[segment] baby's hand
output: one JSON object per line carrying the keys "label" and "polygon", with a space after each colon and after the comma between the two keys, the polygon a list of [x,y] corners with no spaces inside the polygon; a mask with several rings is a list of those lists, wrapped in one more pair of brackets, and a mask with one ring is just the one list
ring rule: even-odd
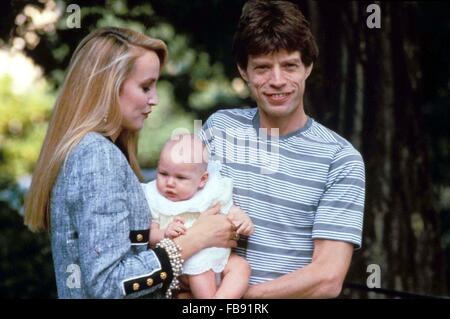
{"label": "baby's hand", "polygon": [[250,218],[240,207],[233,205],[230,210],[228,214],[228,217],[231,221],[237,228],[237,233],[242,235],[249,236],[253,234],[254,232],[254,226]]}
{"label": "baby's hand", "polygon": [[186,228],[184,225],[184,220],[181,218],[177,217],[166,227],[164,235],[167,238],[172,239],[177,237],[186,233]]}

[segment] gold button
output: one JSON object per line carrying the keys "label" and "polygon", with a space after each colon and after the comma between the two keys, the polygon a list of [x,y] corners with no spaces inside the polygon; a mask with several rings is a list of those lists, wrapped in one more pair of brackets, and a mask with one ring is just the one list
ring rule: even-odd
{"label": "gold button", "polygon": [[139,283],[134,283],[133,285],[133,289],[134,291],[138,291],[140,287]]}
{"label": "gold button", "polygon": [[152,278],[148,278],[146,282],[148,287],[151,287],[152,286],[154,281],[153,280]]}
{"label": "gold button", "polygon": [[143,239],[143,235],[142,234],[138,234],[136,238],[137,238],[137,241],[142,241]]}
{"label": "gold button", "polygon": [[160,278],[163,280],[167,278],[167,273],[165,272],[161,272],[160,274]]}

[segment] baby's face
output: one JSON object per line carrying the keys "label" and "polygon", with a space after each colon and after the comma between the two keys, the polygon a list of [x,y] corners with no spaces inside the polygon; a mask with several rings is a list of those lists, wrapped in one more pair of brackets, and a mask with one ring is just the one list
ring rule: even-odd
{"label": "baby's face", "polygon": [[205,185],[208,177],[208,173],[201,169],[201,164],[191,163],[176,163],[172,161],[168,152],[162,152],[157,169],[157,188],[160,194],[172,201],[180,201],[189,199],[200,189]]}

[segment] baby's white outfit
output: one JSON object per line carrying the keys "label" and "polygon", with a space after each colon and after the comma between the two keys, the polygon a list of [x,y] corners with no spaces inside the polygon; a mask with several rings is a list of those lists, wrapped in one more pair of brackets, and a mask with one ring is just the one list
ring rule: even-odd
{"label": "baby's white outfit", "polygon": [[[214,204],[218,202],[222,205],[220,211],[223,215],[228,213],[233,204],[232,196],[233,190],[233,184],[231,179],[220,175],[220,162],[216,161],[211,161],[208,165],[209,178],[205,186],[200,190],[191,198],[187,200],[174,202],[166,198],[159,193],[156,186],[156,180],[146,183],[141,184],[148,202],[152,216],[152,221],[159,222],[161,228],[166,228],[169,223],[177,216],[184,219],[186,228],[190,228],[200,215],[200,213],[208,209]],[[222,272],[228,260],[230,253],[230,248],[211,247],[202,250],[189,258],[183,265],[183,274],[195,275],[205,272],[211,269],[216,273]]]}

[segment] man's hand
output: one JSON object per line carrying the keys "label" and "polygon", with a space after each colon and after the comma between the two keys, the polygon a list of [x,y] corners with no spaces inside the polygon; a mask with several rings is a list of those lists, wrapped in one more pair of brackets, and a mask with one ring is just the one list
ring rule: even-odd
{"label": "man's hand", "polygon": [[254,232],[254,226],[250,218],[240,207],[233,205],[230,210],[228,214],[228,218],[237,228],[237,233],[242,235],[249,236],[253,234]]}

